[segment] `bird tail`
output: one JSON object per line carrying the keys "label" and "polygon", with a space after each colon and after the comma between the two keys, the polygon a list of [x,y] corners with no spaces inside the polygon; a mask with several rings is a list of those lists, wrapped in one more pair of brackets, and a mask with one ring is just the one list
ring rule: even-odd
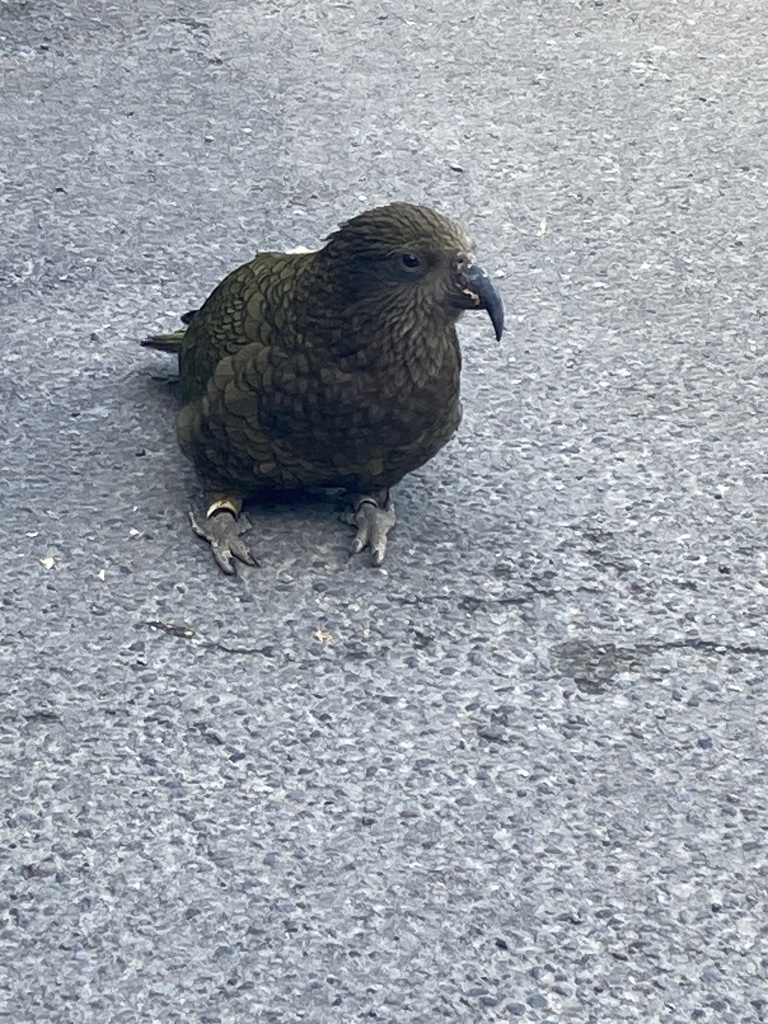
{"label": "bird tail", "polygon": [[[186,327],[173,332],[149,336],[141,341],[141,346],[152,348],[161,351],[175,353],[179,352],[184,337],[186,333]],[[198,310],[191,310],[181,315],[180,319],[186,325],[190,324]]]}
{"label": "bird tail", "polygon": [[174,332],[149,336],[144,339],[140,342],[142,346],[170,353],[178,353],[180,349],[186,330],[181,329]]}

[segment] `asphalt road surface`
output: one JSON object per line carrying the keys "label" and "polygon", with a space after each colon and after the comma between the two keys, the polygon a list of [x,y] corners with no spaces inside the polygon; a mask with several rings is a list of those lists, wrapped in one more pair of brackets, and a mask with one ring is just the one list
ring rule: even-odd
{"label": "asphalt road surface", "polygon": [[[768,1019],[768,693],[768,488],[766,449],[768,7],[745,0],[530,0],[206,3],[1,0],[0,42],[3,191],[2,325],[2,835],[0,845],[0,1017],[18,1024],[141,1024],[543,1022],[756,1024]],[[315,245],[345,217],[388,200],[428,202],[468,228],[506,301],[508,330],[499,347],[484,316],[463,319],[465,420],[455,441],[396,489],[399,520],[383,571],[347,554],[351,536],[330,499],[255,508],[251,543],[262,565],[225,579],[185,518],[199,500],[194,474],[174,442],[174,361],[136,345],[147,331],[170,328],[230,270],[259,249]]]}

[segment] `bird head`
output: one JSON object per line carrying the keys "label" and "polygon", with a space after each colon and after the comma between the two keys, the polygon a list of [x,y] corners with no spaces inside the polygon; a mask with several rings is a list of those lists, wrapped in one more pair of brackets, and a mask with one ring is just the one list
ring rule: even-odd
{"label": "bird head", "polygon": [[329,236],[322,253],[348,308],[399,320],[405,329],[410,324],[454,323],[465,309],[483,309],[490,315],[497,339],[501,339],[504,323],[503,304],[487,273],[476,261],[471,240],[458,225],[431,208],[403,203],[395,203],[362,213],[348,221]]}

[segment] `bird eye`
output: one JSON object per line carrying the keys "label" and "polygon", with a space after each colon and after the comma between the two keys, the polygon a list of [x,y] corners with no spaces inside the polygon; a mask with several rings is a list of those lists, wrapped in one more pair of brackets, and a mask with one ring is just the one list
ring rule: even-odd
{"label": "bird eye", "polygon": [[409,270],[417,269],[421,264],[421,260],[413,254],[404,254],[402,257],[402,264]]}

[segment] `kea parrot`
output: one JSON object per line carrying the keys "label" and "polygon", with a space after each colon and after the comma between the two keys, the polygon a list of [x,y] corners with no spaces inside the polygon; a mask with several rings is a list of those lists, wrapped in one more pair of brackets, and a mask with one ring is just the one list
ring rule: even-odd
{"label": "kea parrot", "polygon": [[458,225],[429,207],[394,202],[356,215],[330,234],[321,250],[296,253],[263,252],[228,275],[199,309],[183,314],[186,329],[145,339],[144,345],[178,353],[182,404],[178,419],[179,447],[193,462],[204,491],[205,512],[189,515],[194,532],[209,542],[216,561],[225,574],[235,573],[233,557],[250,566],[258,564],[242,536],[252,526],[241,510],[247,498],[270,492],[320,488],[345,489],[352,501],[346,519],[356,530],[351,553],[370,548],[373,565],[381,565],[395,516],[389,490],[405,475],[430,460],[453,436],[461,420],[460,385],[461,354],[454,324],[465,310],[482,309],[488,312],[498,340],[504,327],[503,304],[486,271],[476,262],[472,242]]}

